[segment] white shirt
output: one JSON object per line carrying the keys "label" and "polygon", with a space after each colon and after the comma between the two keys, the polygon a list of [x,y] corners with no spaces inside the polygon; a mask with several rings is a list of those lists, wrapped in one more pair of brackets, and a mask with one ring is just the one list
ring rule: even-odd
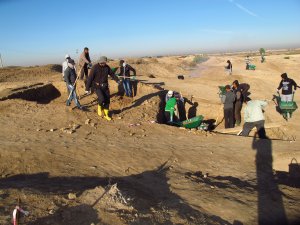
{"label": "white shirt", "polygon": [[62,77],[64,77],[64,73],[68,66],[68,64],[67,60],[63,62],[62,65]]}
{"label": "white shirt", "polygon": [[252,100],[248,102],[244,112],[244,118],[245,122],[255,122],[263,120],[265,120],[264,115],[262,110],[266,107],[268,103],[266,101],[256,100]]}

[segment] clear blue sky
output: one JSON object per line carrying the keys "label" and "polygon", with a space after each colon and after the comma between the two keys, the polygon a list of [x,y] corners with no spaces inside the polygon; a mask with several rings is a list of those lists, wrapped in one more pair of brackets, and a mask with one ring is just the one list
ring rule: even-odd
{"label": "clear blue sky", "polygon": [[228,51],[264,48],[287,48],[300,47],[300,0],[183,0],[80,0],[76,1],[54,0],[0,0],[0,49],[5,65],[31,65],[61,62],[67,52],[76,59],[76,49],[79,49],[79,54],[85,46],[89,46],[92,59],[95,59],[101,55],[117,58],[121,57],[185,53],[197,53],[215,51]]}

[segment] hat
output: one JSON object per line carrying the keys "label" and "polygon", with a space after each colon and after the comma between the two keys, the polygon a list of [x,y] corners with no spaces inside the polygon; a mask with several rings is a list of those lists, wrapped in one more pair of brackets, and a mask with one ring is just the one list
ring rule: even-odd
{"label": "hat", "polygon": [[173,96],[173,93],[175,93],[171,90],[169,90],[167,94],[169,97]]}
{"label": "hat", "polygon": [[68,55],[67,53],[65,56],[65,59],[69,59],[70,57],[69,53]]}
{"label": "hat", "polygon": [[107,61],[107,57],[103,56],[102,55],[99,59],[99,63],[106,63]]}
{"label": "hat", "polygon": [[69,59],[68,62],[68,67],[69,67],[73,69],[75,64],[75,61],[73,59]]}

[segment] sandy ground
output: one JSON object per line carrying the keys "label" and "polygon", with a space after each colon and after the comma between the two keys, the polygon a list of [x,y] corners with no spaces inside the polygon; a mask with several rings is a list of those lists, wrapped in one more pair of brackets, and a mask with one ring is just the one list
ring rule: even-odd
{"label": "sandy ground", "polygon": [[[27,217],[21,216],[19,224],[70,224],[74,225],[107,224],[297,224],[300,220],[300,180],[289,178],[288,167],[292,158],[300,159],[300,152],[298,144],[300,111],[296,111],[291,119],[287,123],[276,111],[274,103],[270,101],[266,113],[266,123],[279,123],[280,127],[266,130],[271,140],[259,140],[252,137],[244,138],[235,136],[180,129],[153,122],[161,120],[161,102],[164,92],[162,88],[180,91],[185,97],[199,103],[196,114],[204,115],[206,119],[215,119],[219,116],[221,107],[217,92],[219,85],[229,84],[235,79],[251,84],[252,99],[271,99],[280,80],[280,74],[286,72],[299,83],[300,79],[299,69],[300,55],[289,55],[290,59],[284,59],[285,55],[267,56],[267,63],[261,64],[258,57],[253,58],[257,67],[257,71],[246,71],[242,54],[229,57],[233,63],[234,71],[232,76],[225,75],[224,66],[229,56],[212,56],[195,70],[189,68],[194,56],[182,57],[167,57],[156,59],[134,59],[128,60],[137,70],[139,83],[137,87],[137,96],[132,99],[118,96],[116,83],[111,83],[113,121],[109,122],[96,116],[95,96],[83,97],[80,102],[89,109],[84,112],[64,106],[67,94],[57,67],[49,66],[34,68],[4,69],[0,71],[0,98],[18,90],[14,89],[38,83],[50,83],[54,86],[47,100],[34,93],[29,96],[21,95],[16,98],[0,101],[0,122],[1,126],[0,141],[0,224],[10,224],[13,209],[18,204],[30,213]],[[185,75],[185,81],[176,79],[179,74]],[[294,99],[299,102],[299,92]],[[186,104],[187,111],[193,106]],[[79,87],[78,93],[82,94],[83,90]],[[118,62],[110,62],[113,67]],[[221,129],[224,124],[220,124],[217,129]],[[156,78],[148,78],[151,74]]]}

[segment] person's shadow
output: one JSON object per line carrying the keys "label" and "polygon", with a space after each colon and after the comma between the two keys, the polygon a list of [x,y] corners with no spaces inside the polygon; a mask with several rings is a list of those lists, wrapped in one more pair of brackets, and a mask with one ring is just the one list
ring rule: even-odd
{"label": "person's shadow", "polygon": [[269,138],[263,139],[259,139],[257,134],[255,134],[252,145],[252,148],[257,151],[256,154],[256,167],[257,179],[258,201],[258,224],[261,225],[279,224],[283,225],[288,223],[283,203],[282,194],[275,180],[272,163],[273,163],[272,152],[272,142]]}
{"label": "person's shadow", "polygon": [[188,113],[188,118],[190,119],[197,116],[197,112],[198,102],[194,102],[192,106],[189,108]]}

